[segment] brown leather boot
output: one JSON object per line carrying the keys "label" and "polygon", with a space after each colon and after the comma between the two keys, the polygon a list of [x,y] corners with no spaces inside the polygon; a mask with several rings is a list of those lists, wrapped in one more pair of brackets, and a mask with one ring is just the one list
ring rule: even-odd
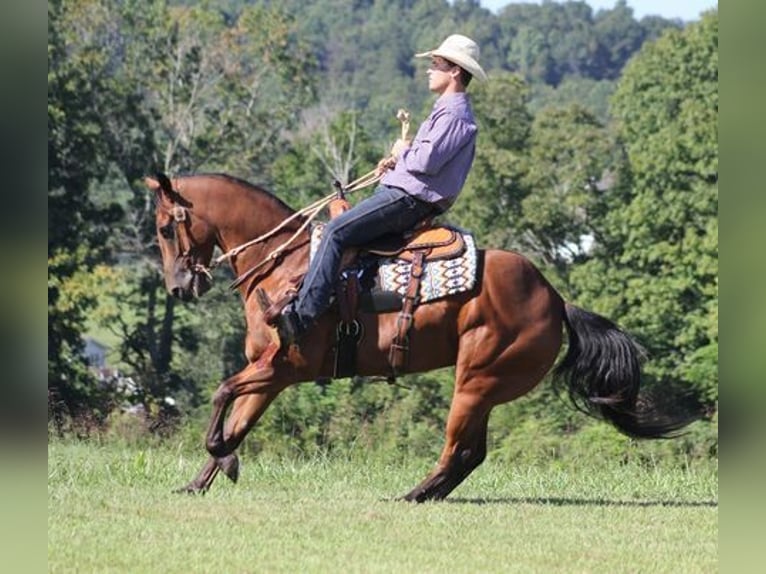
{"label": "brown leather boot", "polygon": [[286,309],[275,317],[275,323],[282,347],[286,348],[292,345],[297,345],[305,333],[306,329],[298,314],[294,311],[290,309]]}

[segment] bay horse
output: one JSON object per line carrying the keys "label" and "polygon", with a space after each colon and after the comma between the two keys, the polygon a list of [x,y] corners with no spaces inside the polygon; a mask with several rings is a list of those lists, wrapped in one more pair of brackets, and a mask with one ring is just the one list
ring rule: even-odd
{"label": "bay horse", "polygon": [[[485,460],[488,420],[494,406],[513,400],[532,390],[551,370],[563,343],[563,330],[567,330],[567,352],[554,371],[554,381],[565,387],[576,408],[607,421],[627,436],[656,439],[671,436],[694,419],[661,409],[640,390],[642,349],[631,337],[606,318],[567,303],[527,258],[512,251],[479,250],[479,280],[473,290],[419,305],[415,311],[410,338],[411,354],[407,372],[422,372],[455,365],[454,391],[446,425],[446,440],[436,466],[404,499],[417,502],[444,498]],[[326,313],[297,348],[280,349],[274,328],[267,323],[255,293],[260,289],[274,299],[294,285],[295,277],[305,273],[309,260],[309,232],[301,229],[302,215],[269,236],[272,231],[296,212],[266,190],[225,174],[190,175],[172,178],[159,174],[144,181],[156,198],[156,226],[167,291],[183,301],[202,296],[210,286],[209,266],[216,246],[225,253],[265,234],[267,238],[233,255],[229,260],[239,284],[247,325],[245,349],[248,365],[240,372],[221,382],[213,397],[213,411],[205,439],[210,456],[198,474],[182,491],[207,492],[220,470],[236,482],[240,467],[235,450],[280,392],[293,384],[332,376],[334,332],[339,319],[337,308]],[[397,312],[360,315],[365,335],[359,344],[357,371],[362,377],[388,374],[388,350],[396,331]],[[264,266],[254,269],[279,245],[294,234],[298,240]]]}

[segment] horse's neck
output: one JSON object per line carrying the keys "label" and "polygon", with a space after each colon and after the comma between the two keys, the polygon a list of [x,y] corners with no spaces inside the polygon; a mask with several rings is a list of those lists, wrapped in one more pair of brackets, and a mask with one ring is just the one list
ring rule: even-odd
{"label": "horse's neck", "polygon": [[[301,250],[308,250],[308,232],[303,232],[295,236],[304,220],[297,217],[273,234],[272,232],[292,216],[295,212],[266,191],[258,188],[242,188],[238,200],[227,203],[230,207],[225,212],[227,219],[219,224],[218,246],[225,254],[234,249],[242,248],[241,252],[230,261],[236,275],[240,276],[257,266],[259,271],[253,274],[253,279],[260,279],[273,274],[288,277],[295,275],[299,270],[280,269],[282,261],[291,260],[301,261]],[[278,266],[268,261],[280,253],[282,258],[276,259]]]}

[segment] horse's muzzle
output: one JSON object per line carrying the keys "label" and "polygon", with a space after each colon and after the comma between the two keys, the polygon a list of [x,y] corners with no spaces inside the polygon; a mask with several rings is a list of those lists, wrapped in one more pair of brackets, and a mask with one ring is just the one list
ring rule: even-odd
{"label": "horse's muzzle", "polygon": [[176,298],[182,301],[187,302],[193,299],[194,295],[192,291],[183,289],[179,287],[175,287],[170,290],[171,295]]}
{"label": "horse's muzzle", "polygon": [[206,275],[187,269],[185,269],[175,274],[173,283],[168,286],[168,291],[175,297],[185,302],[189,301],[195,298],[199,298],[211,288],[211,283],[209,279]]}

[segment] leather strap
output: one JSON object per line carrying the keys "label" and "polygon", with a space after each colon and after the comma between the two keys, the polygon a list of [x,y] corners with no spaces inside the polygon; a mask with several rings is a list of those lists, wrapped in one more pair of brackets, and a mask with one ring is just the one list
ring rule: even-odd
{"label": "leather strap", "polygon": [[400,371],[406,367],[409,350],[409,332],[411,328],[422,276],[424,269],[424,263],[429,250],[419,250],[414,252],[408,285],[404,298],[402,309],[397,319],[397,330],[389,350],[389,362],[392,369],[392,375],[394,379]]}
{"label": "leather strap", "polygon": [[336,292],[338,301],[340,318],[342,323],[350,323],[355,320],[357,314],[360,286],[359,280],[356,274],[352,272],[348,274],[345,280],[339,281],[336,288]]}
{"label": "leather strap", "polygon": [[362,336],[362,327],[356,316],[358,308],[359,290],[359,280],[355,273],[350,273],[344,281],[339,282],[336,291],[338,298],[340,320],[336,329],[336,340],[335,359],[333,377],[338,378],[350,377],[356,375],[358,345]]}

